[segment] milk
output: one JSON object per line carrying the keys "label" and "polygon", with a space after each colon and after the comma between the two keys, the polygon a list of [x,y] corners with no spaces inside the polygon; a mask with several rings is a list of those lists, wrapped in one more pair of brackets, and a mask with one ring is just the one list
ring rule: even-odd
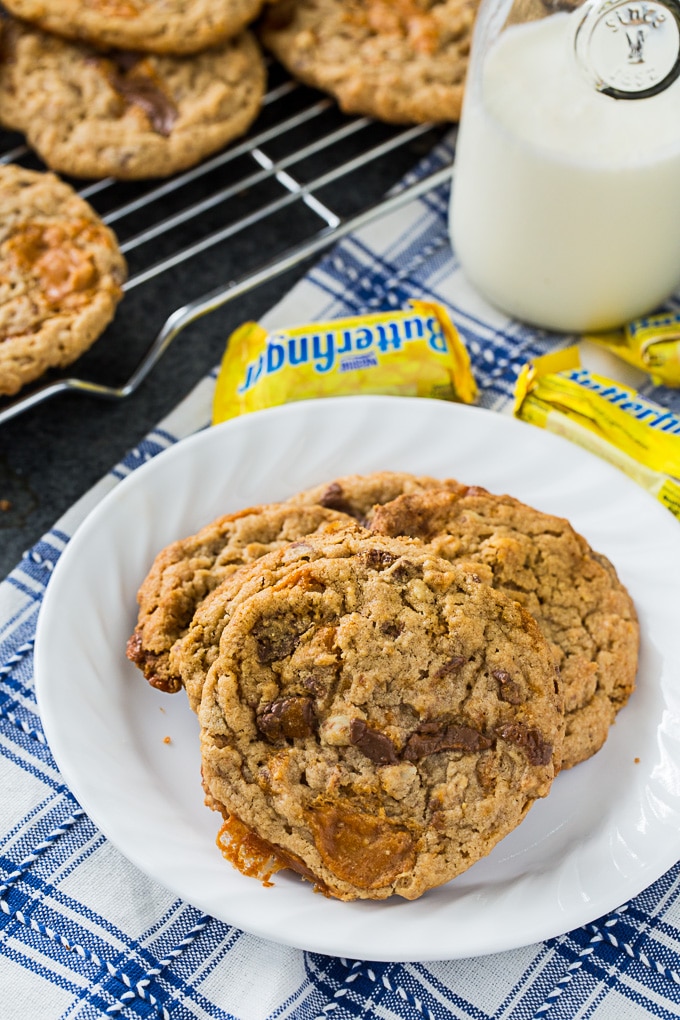
{"label": "milk", "polygon": [[456,154],[450,218],[453,245],[467,277],[487,299],[516,318],[554,330],[579,331],[609,329],[657,307],[680,283],[680,78],[653,98],[616,99],[598,92],[579,68],[574,55],[573,32],[575,15],[562,13],[503,30],[469,78]]}

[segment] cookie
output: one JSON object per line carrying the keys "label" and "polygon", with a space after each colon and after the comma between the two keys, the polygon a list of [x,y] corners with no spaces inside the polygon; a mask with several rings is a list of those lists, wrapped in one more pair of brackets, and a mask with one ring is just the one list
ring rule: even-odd
{"label": "cookie", "polygon": [[[177,692],[184,685],[180,674],[169,662],[169,650],[185,632],[200,602],[240,567],[281,546],[336,521],[346,524],[355,518],[366,520],[374,504],[392,499],[404,492],[418,491],[422,488],[458,484],[406,473],[385,471],[364,475],[351,475],[314,487],[294,496],[285,504],[267,504],[219,518],[194,535],[172,544],[158,554],[138,593],[139,613],[135,631],[128,642],[127,655],[143,672],[151,685],[168,692]],[[202,676],[198,686],[189,680],[189,701],[196,707]]]}
{"label": "cookie", "polygon": [[28,0],[7,0],[4,5],[13,14],[45,30],[71,39],[88,41],[99,46],[138,50],[151,53],[189,54],[213,47],[238,34],[257,17],[265,0],[116,0]]}
{"label": "cookie", "polygon": [[174,694],[182,688],[181,676],[171,667],[169,654],[172,647],[186,632],[198,606],[209,594],[243,566],[286,544],[316,531],[334,521],[349,523],[347,516],[316,505],[298,507],[286,504],[267,504],[220,517],[194,535],[173,543],[159,552],[138,592],[139,613],[136,627],[127,644],[127,657],[140,668],[151,686]]}
{"label": "cookie", "polygon": [[25,118],[22,113],[20,97],[16,94],[11,77],[13,64],[12,59],[12,34],[11,27],[14,22],[8,22],[2,18],[2,11],[0,7],[0,127],[13,131],[22,131]]}
{"label": "cookie", "polygon": [[[341,899],[382,899],[395,894],[410,900],[460,874],[518,825],[535,799],[547,795],[559,764],[563,724],[557,673],[549,648],[532,617],[514,601],[413,541],[389,539],[352,528],[307,538],[291,549],[287,569],[263,575],[263,585],[238,603],[221,631],[203,636],[218,652],[204,684],[200,709],[202,772],[209,803],[252,833],[281,865],[300,872],[325,893]],[[282,550],[270,560],[281,562]]]}
{"label": "cookie", "polygon": [[93,209],[66,184],[50,173],[40,173],[9,164],[0,167],[0,394],[12,395],[50,368],[68,366],[98,338],[114,315],[126,275],[126,264],[112,231],[104,225]]}
{"label": "cookie", "polygon": [[453,492],[467,488],[453,479],[440,479],[406,472],[386,471],[378,471],[373,473],[348,475],[319,484],[291,497],[289,502],[296,504],[305,504],[316,503],[354,517],[361,523],[365,523],[370,517],[375,506],[386,503],[403,494],[433,489],[446,489]]}
{"label": "cookie", "polygon": [[[165,689],[178,690],[181,686],[185,687],[192,709],[197,710],[205,677],[214,657],[214,649],[203,641],[203,634],[224,626],[231,602],[250,590],[251,579],[256,586],[262,583],[261,571],[268,570],[270,580],[279,569],[287,569],[288,557],[296,553],[285,551],[280,561],[264,560],[253,573],[243,569],[234,577],[211,584],[210,589],[216,589],[214,594],[195,606],[196,615],[184,638],[171,648],[169,659],[160,666],[168,676],[158,674],[158,668],[148,657],[150,640],[146,639],[140,644],[140,638],[134,634],[128,645],[128,655],[142,667],[155,685]],[[330,525],[334,513],[337,526],[344,528],[350,520],[361,526],[369,520],[374,507],[403,493],[445,486],[456,492],[462,486],[453,479],[443,480],[404,472],[380,471],[367,474],[346,475],[307,489],[289,498],[287,506],[316,513],[326,511],[330,516],[321,519],[323,531],[334,530]],[[148,595],[140,595],[154,608],[156,582],[152,581]],[[297,532],[298,538],[303,536],[303,524]],[[172,555],[182,555],[177,548]]]}
{"label": "cookie", "polygon": [[478,0],[279,0],[264,16],[259,32],[262,42],[297,79],[334,95],[344,113],[369,115],[386,122],[401,123],[459,120],[471,38]]}
{"label": "cookie", "polygon": [[370,527],[379,535],[419,537],[445,559],[478,562],[491,572],[494,586],[522,604],[535,618],[552,647],[562,680],[567,723],[562,767],[570,767],[590,757],[602,746],[616,715],[634,689],[638,661],[639,629],[633,601],[608,560],[597,552],[562,518],[543,513],[505,495],[493,495],[483,489],[471,488],[464,494],[440,492],[406,495],[376,509]]}
{"label": "cookie", "polygon": [[5,68],[0,77],[0,117],[25,132],[27,140],[51,169],[76,177],[110,176],[119,179],[161,178],[190,167],[244,133],[258,114],[266,84],[264,61],[254,36],[248,32],[193,57],[144,55],[130,52],[98,53],[92,49],[15,23],[7,34]]}

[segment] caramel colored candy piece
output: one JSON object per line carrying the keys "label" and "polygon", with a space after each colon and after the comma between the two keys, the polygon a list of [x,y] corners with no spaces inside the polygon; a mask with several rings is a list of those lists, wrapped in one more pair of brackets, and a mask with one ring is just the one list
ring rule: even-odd
{"label": "caramel colored candy piece", "polygon": [[361,889],[369,890],[385,886],[412,869],[415,859],[415,840],[406,828],[385,818],[353,811],[349,805],[341,804],[322,804],[312,810],[310,818],[316,846],[325,864],[334,874]]}

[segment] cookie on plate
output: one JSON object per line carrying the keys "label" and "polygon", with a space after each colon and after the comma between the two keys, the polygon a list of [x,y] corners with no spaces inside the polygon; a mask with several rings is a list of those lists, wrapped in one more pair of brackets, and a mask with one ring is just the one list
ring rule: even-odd
{"label": "cookie on plate", "polygon": [[372,473],[347,475],[316,485],[297,494],[290,498],[289,502],[296,504],[306,504],[315,503],[348,514],[364,524],[369,519],[375,506],[389,502],[400,495],[432,489],[446,489],[453,492],[467,488],[453,479],[438,479],[428,476],[396,471],[377,471]]}
{"label": "cookie on plate", "polygon": [[258,16],[265,0],[116,0],[84,0],[6,0],[5,7],[16,16],[34,24],[45,30],[71,39],[88,41],[99,46],[138,50],[145,52],[179,54],[193,53],[215,46],[236,35]]}
{"label": "cookie on plate", "polygon": [[610,562],[593,550],[565,519],[540,512],[507,495],[495,495],[473,486],[465,493],[434,492],[406,495],[376,509],[370,527],[380,535],[417,537],[429,544],[438,555],[453,561],[479,562],[493,574],[493,585],[518,601],[533,615],[552,647],[562,678],[566,725],[563,767],[570,767],[594,754],[603,744],[616,715],[634,689],[638,661],[639,627],[633,602]]}
{"label": "cookie on plate", "polygon": [[265,88],[266,73],[260,49],[253,35],[247,32],[216,47],[191,57],[147,55],[116,51],[103,55],[82,44],[70,43],[37,29],[15,24],[8,33],[6,70],[0,79],[0,118],[9,115],[50,169],[75,177],[111,176],[118,179],[137,179],[166,176],[194,165],[245,132],[258,114]]}
{"label": "cookie on plate", "polygon": [[193,536],[174,542],[159,552],[138,592],[139,613],[136,627],[127,644],[127,657],[140,668],[151,685],[171,694],[182,688],[181,676],[170,665],[170,649],[187,631],[198,606],[211,592],[242,567],[287,544],[325,527],[332,522],[352,523],[348,516],[317,505],[297,506],[286,504],[266,504],[221,517],[210,523]]}
{"label": "cookie on plate", "polygon": [[345,113],[368,115],[387,122],[402,123],[459,120],[472,31],[478,0],[280,0],[265,13],[259,31],[262,42],[298,80],[333,94]]}
{"label": "cookie on plate", "polygon": [[[224,627],[232,602],[262,583],[262,571],[266,570],[269,582],[282,570],[286,570],[290,557],[297,555],[296,549],[284,550],[280,558],[260,560],[256,569],[248,571],[245,566],[232,576],[224,572],[217,576],[221,560],[231,561],[232,526],[228,517],[205,529],[211,545],[209,557],[205,560],[205,545],[201,534],[184,546],[180,543],[159,555],[160,570],[155,564],[139,593],[141,608],[137,630],[128,643],[128,656],[143,669],[153,685],[169,690],[185,688],[192,708],[197,710],[205,677],[214,657],[215,636]],[[274,520],[282,520],[286,505],[291,511],[286,533],[289,539],[303,537],[305,527],[309,534],[318,529],[307,525],[313,520],[319,520],[318,528],[325,532],[355,524],[359,529],[369,519],[374,507],[403,493],[446,487],[455,492],[461,487],[454,479],[442,480],[405,472],[380,471],[372,473],[347,475],[305,490],[291,497],[284,506],[274,506]],[[191,548],[200,549],[201,585],[214,594],[203,595],[192,603],[194,619],[186,618],[187,624],[183,636],[166,625],[151,635],[143,606],[148,605],[156,622],[167,610],[156,594],[160,579],[164,589],[174,597],[168,564],[179,578],[189,569],[186,559],[197,555]],[[263,527],[261,521],[247,516],[247,532]],[[259,538],[258,557],[267,549],[264,540]],[[160,660],[151,653],[151,648],[164,651]],[[210,641],[203,640],[206,633],[210,635]],[[285,545],[277,541],[272,547]]]}
{"label": "cookie on plate", "polygon": [[71,187],[51,173],[40,173],[12,165],[0,166],[0,394],[12,395],[50,368],[68,366],[96,340],[114,316],[126,275],[126,264],[112,231],[106,227],[88,203],[79,197]]}
{"label": "cookie on plate", "polygon": [[519,824],[535,799],[547,795],[559,764],[564,723],[554,660],[534,620],[515,602],[457,566],[436,557],[419,542],[372,535],[357,527],[312,537],[296,544],[285,570],[263,571],[263,583],[235,605],[219,634],[203,636],[216,649],[200,704],[202,771],[208,803],[252,833],[279,865],[297,870],[327,894],[343,899],[382,899],[395,894],[411,900],[465,870]]}

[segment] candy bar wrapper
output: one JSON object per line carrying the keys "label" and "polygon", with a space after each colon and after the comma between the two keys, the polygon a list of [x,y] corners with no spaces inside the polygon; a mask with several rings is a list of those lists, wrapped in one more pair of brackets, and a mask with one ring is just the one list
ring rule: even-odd
{"label": "candy bar wrapper", "polygon": [[522,368],[516,384],[514,414],[519,418],[572,440],[619,467],[680,518],[680,417],[643,397],[630,387],[590,372],[581,366],[577,348],[573,347],[537,358]]}
{"label": "candy bar wrapper", "polygon": [[652,316],[647,316],[630,322],[623,330],[610,333],[589,335],[585,338],[607,349],[628,363],[648,373],[655,385],[664,385],[670,387],[680,387],[680,314],[665,313]]}
{"label": "candy bar wrapper", "polygon": [[406,310],[385,312],[282,329],[269,333],[257,323],[245,323],[230,336],[218,375],[213,404],[213,424],[253,411],[303,399],[353,394],[388,394],[427,397],[474,403],[477,391],[468,353],[446,310],[436,303],[413,300]]}

